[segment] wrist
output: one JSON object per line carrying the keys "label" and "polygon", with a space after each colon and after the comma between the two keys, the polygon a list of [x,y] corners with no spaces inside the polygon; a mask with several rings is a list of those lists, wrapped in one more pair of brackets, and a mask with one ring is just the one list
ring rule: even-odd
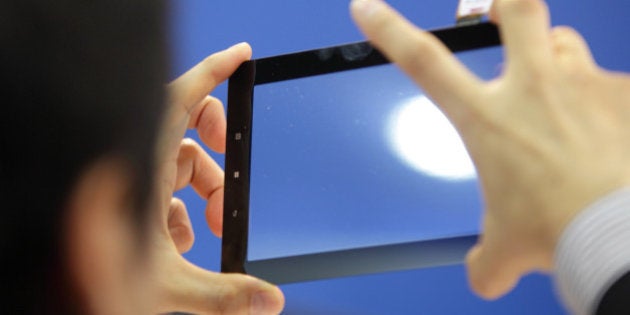
{"label": "wrist", "polygon": [[553,256],[556,252],[563,236],[566,232],[567,228],[587,210],[596,211],[601,207],[600,204],[604,204],[609,200],[613,200],[620,195],[624,195],[626,192],[630,192],[630,184],[617,183],[605,185],[596,185],[593,181],[581,186],[585,189],[574,188],[566,190],[572,193],[564,194],[560,194],[562,198],[556,198],[556,202],[554,208],[549,210],[552,217],[546,222],[550,222],[549,233],[548,237],[550,246],[550,252]]}

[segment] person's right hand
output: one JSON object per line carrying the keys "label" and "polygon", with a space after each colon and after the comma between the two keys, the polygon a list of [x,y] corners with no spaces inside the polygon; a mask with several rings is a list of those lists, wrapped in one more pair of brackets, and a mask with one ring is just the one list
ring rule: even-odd
{"label": "person's right hand", "polygon": [[474,290],[485,298],[495,298],[511,290],[522,275],[534,270],[550,271],[552,264],[555,246],[565,227],[580,210],[612,190],[630,184],[630,77],[626,74],[607,72],[596,65],[584,40],[576,31],[567,27],[550,28],[548,9],[541,0],[496,0],[493,9],[493,19],[499,23],[506,54],[506,64],[503,75],[490,82],[484,82],[472,74],[433,36],[416,28],[380,0],[353,0],[351,7],[356,22],[374,45],[412,77],[441,108],[459,131],[476,166],[482,187],[486,211],[484,216],[482,237],[467,257],[469,279]]}

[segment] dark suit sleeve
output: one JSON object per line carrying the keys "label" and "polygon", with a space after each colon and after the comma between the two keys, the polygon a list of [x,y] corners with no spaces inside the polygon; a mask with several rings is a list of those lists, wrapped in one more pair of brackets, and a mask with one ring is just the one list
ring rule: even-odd
{"label": "dark suit sleeve", "polygon": [[603,297],[598,306],[596,314],[599,315],[605,315],[630,314],[630,271],[629,271],[612,285]]}

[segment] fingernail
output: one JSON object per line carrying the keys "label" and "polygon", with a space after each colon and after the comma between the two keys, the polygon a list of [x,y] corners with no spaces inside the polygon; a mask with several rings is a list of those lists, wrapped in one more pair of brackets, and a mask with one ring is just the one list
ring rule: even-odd
{"label": "fingernail", "polygon": [[384,4],[381,0],[353,0],[351,4],[352,10],[357,14],[364,18],[368,18],[375,14],[378,10],[382,8]]}
{"label": "fingernail", "polygon": [[250,305],[250,315],[261,315],[270,314],[273,310],[272,311],[274,299],[272,295],[264,291],[255,293],[251,298]]}

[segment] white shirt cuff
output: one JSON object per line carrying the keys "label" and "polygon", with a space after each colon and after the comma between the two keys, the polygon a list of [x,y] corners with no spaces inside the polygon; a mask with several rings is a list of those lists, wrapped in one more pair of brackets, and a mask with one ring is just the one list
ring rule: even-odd
{"label": "white shirt cuff", "polygon": [[594,314],[600,301],[608,289],[622,276],[630,270],[630,186],[615,191],[598,200],[580,213],[569,223],[559,240],[556,250],[554,265],[556,281],[559,293],[565,304],[572,313],[578,315]]}

